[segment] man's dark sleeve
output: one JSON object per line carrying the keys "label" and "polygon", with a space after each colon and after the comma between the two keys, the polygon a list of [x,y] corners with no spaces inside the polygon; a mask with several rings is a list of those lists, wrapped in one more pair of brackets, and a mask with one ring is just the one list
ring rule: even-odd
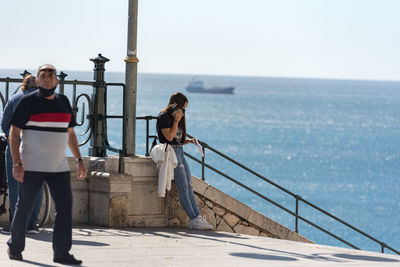
{"label": "man's dark sleeve", "polygon": [[11,125],[13,125],[19,128],[24,129],[26,124],[29,120],[30,115],[29,110],[29,105],[25,99],[23,98],[18,105],[12,117],[11,121]]}

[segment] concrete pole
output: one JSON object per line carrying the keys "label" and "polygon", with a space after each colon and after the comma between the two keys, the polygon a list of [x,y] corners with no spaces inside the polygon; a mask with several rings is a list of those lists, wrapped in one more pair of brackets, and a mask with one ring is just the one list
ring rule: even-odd
{"label": "concrete pole", "polygon": [[123,101],[124,99],[123,107],[124,111],[123,134],[123,149],[127,156],[135,156],[135,137],[136,115],[137,75],[137,68],[138,58],[136,57],[137,53],[137,28],[138,6],[138,0],[129,0],[128,24],[127,57],[125,58],[126,66],[126,73],[125,82],[126,86]]}

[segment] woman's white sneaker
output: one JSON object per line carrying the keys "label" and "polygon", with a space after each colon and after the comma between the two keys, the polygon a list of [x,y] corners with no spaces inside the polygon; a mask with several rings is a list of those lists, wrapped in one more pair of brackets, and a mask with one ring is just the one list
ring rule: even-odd
{"label": "woman's white sneaker", "polygon": [[[189,229],[205,230],[209,230],[212,229],[212,226],[208,224],[203,221],[203,217],[200,215],[198,215],[198,216],[189,222]],[[209,227],[211,226],[211,228]]]}
{"label": "woman's white sneaker", "polygon": [[204,223],[204,224],[208,226],[207,230],[212,230],[213,228],[214,227],[210,224],[208,222],[205,215],[202,215],[202,220]]}

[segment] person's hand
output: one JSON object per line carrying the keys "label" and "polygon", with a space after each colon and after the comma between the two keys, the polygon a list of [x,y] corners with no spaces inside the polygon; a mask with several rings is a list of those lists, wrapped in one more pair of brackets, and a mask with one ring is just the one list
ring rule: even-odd
{"label": "person's hand", "polygon": [[79,179],[83,179],[86,178],[87,174],[87,169],[82,160],[81,160],[79,161],[78,162],[77,178]]}
{"label": "person's hand", "polygon": [[180,109],[178,110],[177,111],[173,113],[174,120],[179,122],[182,118],[184,116],[184,112]]}
{"label": "person's hand", "polygon": [[20,166],[13,166],[12,174],[13,174],[14,179],[18,181],[19,182],[23,183],[24,171],[23,165],[18,165]]}

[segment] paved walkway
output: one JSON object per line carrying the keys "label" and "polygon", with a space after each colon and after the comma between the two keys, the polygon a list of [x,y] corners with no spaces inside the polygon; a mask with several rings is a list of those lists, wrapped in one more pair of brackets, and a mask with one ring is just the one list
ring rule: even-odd
{"label": "paved walkway", "polygon": [[[77,258],[83,260],[83,266],[163,266],[183,266],[187,267],[202,266],[308,266],[400,266],[400,256],[318,245],[295,242],[262,237],[257,237],[219,232],[164,228],[143,229],[139,228],[125,229],[117,229],[97,228],[90,226],[80,226],[73,229],[73,247],[71,251]],[[6,242],[9,236],[0,234],[0,266],[64,266],[52,263],[52,251],[51,246],[52,234],[51,229],[47,228],[37,235],[28,235],[26,249],[23,254],[25,262],[10,261],[6,252],[7,247]]]}

